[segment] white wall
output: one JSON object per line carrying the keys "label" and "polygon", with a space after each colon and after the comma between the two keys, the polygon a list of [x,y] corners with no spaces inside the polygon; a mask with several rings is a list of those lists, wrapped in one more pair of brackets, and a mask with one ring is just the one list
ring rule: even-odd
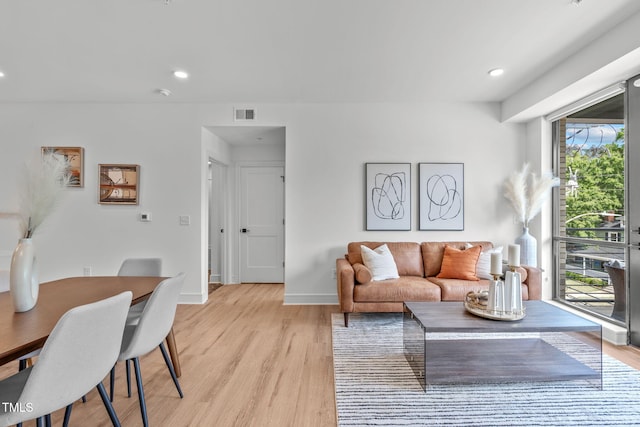
{"label": "white wall", "polygon": [[[254,124],[286,126],[286,248],[285,303],[336,303],[336,285],[332,273],[336,258],[343,255],[349,240],[406,240],[413,241],[490,239],[501,245],[512,242],[520,230],[502,196],[502,183],[509,173],[521,167],[524,160],[525,124],[501,123],[498,104],[444,103],[429,104],[257,105],[259,121]],[[53,104],[0,105],[0,143],[3,149],[0,164],[0,211],[15,211],[19,172],[24,159],[43,145],[85,146],[85,188],[69,190],[61,207],[35,236],[42,281],[82,274],[84,266],[92,266],[94,276],[115,274],[123,258],[133,256],[161,256],[164,260],[164,274],[171,275],[183,270],[188,274],[181,301],[198,302],[206,300],[207,237],[206,204],[207,181],[206,162],[211,152],[233,164],[233,150],[202,127],[232,125],[232,105],[137,104],[133,105]],[[364,232],[364,162],[411,162],[413,171],[412,232]],[[458,232],[417,232],[417,162],[463,162],[465,166],[465,230]],[[97,204],[97,163],[136,163],[141,165],[140,206],[109,206]],[[11,252],[19,237],[14,220],[0,219],[0,254]],[[138,222],[137,215],[143,211],[153,213],[152,223]],[[191,226],[179,226],[179,215],[191,215]]]}
{"label": "white wall", "polygon": [[[539,215],[534,218],[530,225],[530,231],[537,240],[537,249],[538,265],[542,270],[542,299],[547,300],[552,299],[553,267],[553,243],[552,239],[553,215],[553,208],[552,197],[549,197],[548,201],[544,204]],[[543,118],[537,118],[527,123],[526,130],[526,139],[525,150],[526,160],[531,166],[531,171],[539,175],[552,171],[552,124]]]}
{"label": "white wall", "polygon": [[[316,105],[292,111],[293,116],[287,127],[287,174],[286,303],[335,302],[335,280],[332,276],[336,258],[344,256],[348,241],[369,240],[391,240],[408,241],[488,239],[500,244],[511,243],[518,233],[510,208],[505,205],[502,193],[502,183],[510,172],[521,166],[523,159],[524,127],[499,123],[497,105],[432,103],[428,105],[347,105],[334,106]],[[412,231],[398,232],[364,231],[364,166],[365,162],[411,162],[413,183]],[[435,232],[417,231],[417,162],[463,162],[465,166],[465,230],[460,232]]]}

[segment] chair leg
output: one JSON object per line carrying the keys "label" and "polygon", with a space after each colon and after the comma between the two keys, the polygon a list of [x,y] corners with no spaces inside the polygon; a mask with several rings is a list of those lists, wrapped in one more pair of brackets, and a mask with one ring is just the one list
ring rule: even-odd
{"label": "chair leg", "polygon": [[36,420],[36,427],[44,427],[44,421],[43,417],[38,417]]}
{"label": "chair leg", "polygon": [[182,391],[178,380],[174,369],[164,345],[165,344],[161,342],[159,346],[166,364],[169,370],[174,383],[176,387],[181,398],[183,398],[183,393]]}
{"label": "chair leg", "polygon": [[44,416],[45,422],[46,427],[50,427],[52,426],[51,419],[51,414],[48,414]]}
{"label": "chair leg", "polygon": [[130,360],[127,360],[125,361],[126,371],[127,391],[129,399],[131,397],[131,393],[130,374]]}
{"label": "chair leg", "polygon": [[344,314],[344,323],[345,327],[348,327],[348,324],[349,314],[350,313],[346,312]]}
{"label": "chair leg", "polygon": [[139,399],[140,409],[144,427],[148,427],[148,420],[146,406],[142,381],[139,360],[136,356],[133,360]]}
{"label": "chair leg", "polygon": [[72,403],[65,408],[65,412],[63,422],[63,427],[68,427],[69,422],[72,410]]}
{"label": "chair leg", "polygon": [[121,425],[109,398],[104,387],[102,383],[98,383],[97,387],[98,391],[108,413],[112,423],[114,427],[121,427]]}
{"label": "chair leg", "polygon": [[[25,370],[27,366],[27,362],[26,359],[20,359],[19,362],[19,371]],[[17,424],[16,423],[16,427],[22,427],[22,423],[21,422]]]}
{"label": "chair leg", "polygon": [[113,402],[114,392],[115,372],[115,368],[117,364],[116,362],[112,368],[110,374],[110,391],[109,395],[110,399],[110,402]]}

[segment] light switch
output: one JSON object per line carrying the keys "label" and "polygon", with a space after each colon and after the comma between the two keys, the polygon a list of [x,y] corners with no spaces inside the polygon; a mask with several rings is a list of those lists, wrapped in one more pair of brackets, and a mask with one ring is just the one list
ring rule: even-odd
{"label": "light switch", "polygon": [[179,217],[179,221],[180,225],[190,225],[190,216],[188,215],[182,215],[180,216]]}

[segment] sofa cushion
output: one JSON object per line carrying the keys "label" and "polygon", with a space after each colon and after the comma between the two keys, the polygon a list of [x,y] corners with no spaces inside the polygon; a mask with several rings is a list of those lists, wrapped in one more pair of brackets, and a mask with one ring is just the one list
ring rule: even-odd
{"label": "sofa cushion", "polygon": [[436,276],[439,278],[460,279],[464,280],[477,281],[479,280],[476,274],[476,267],[481,251],[481,246],[475,246],[466,250],[464,249],[460,250],[446,245],[444,252],[440,273]]}
{"label": "sofa cushion", "polygon": [[360,263],[355,263],[353,267],[355,273],[355,277],[356,281],[360,283],[364,283],[368,282],[372,280],[372,274],[370,270],[364,265]]}
{"label": "sofa cushion", "polygon": [[392,279],[399,277],[396,265],[393,257],[386,244],[384,244],[374,249],[371,249],[363,245],[361,246],[362,256],[364,264],[371,272],[373,281]]}
{"label": "sofa cushion", "polygon": [[485,280],[473,281],[457,279],[450,279],[434,277],[430,277],[429,280],[438,285],[441,289],[441,301],[464,301],[464,298],[468,292],[472,291],[489,290],[489,280]]}
{"label": "sofa cushion", "polygon": [[401,278],[384,281],[374,281],[356,286],[355,285],[353,298],[355,303],[364,302],[393,302],[416,301],[440,301],[441,295],[441,291],[440,287],[424,278],[405,276]]}
{"label": "sofa cushion", "polygon": [[[424,266],[424,271],[425,277],[431,277],[439,275],[444,254],[444,249],[446,245],[459,249],[464,249],[467,242],[458,242],[452,241],[450,242],[424,242],[420,245],[421,249]],[[484,251],[485,250],[493,247],[493,243],[486,241],[478,241],[474,242],[469,242],[473,245],[480,245]]]}
{"label": "sofa cushion", "polygon": [[[527,281],[528,275],[528,271],[524,268],[521,266],[519,266],[514,269],[521,274],[521,282],[524,283]],[[506,273],[510,268],[507,264],[503,264],[503,277],[504,279]]]}
{"label": "sofa cushion", "polygon": [[[476,292],[483,290],[488,290],[490,281],[484,279],[477,281],[471,281],[456,279],[443,279],[435,277],[430,277],[428,280],[439,286],[441,290],[441,301],[463,301],[467,293],[471,291]],[[528,285],[524,284],[522,286],[522,294],[523,300],[529,300]]]}
{"label": "sofa cushion", "polygon": [[[421,248],[419,243],[411,242],[386,242],[387,245],[392,254],[395,261],[399,276],[415,276],[424,277],[424,273]],[[352,242],[348,244],[346,257],[352,265],[356,263],[363,263],[361,252],[361,246],[363,245],[371,249],[377,248],[385,242],[379,242],[364,241],[360,242]]]}

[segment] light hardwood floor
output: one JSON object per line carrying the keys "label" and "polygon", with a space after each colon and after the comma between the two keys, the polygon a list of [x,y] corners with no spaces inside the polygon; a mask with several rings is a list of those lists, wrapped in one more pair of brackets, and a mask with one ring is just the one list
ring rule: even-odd
{"label": "light hardwood floor", "polygon": [[[179,305],[174,327],[182,365],[182,376],[180,380],[185,397],[180,400],[158,350],[140,360],[151,426],[235,426],[336,426],[330,320],[331,314],[339,311],[338,306],[283,306],[284,285],[243,285],[224,286],[210,294],[210,300],[204,305]],[[115,407],[124,427],[142,426],[135,387],[132,383],[134,396],[127,399],[123,365],[117,368]],[[86,403],[75,403],[70,426],[109,426],[108,417],[97,393],[92,390]],[[617,347],[605,344],[605,352],[640,370],[640,351],[630,347]],[[0,368],[0,376],[4,377],[18,368],[13,363]],[[58,410],[53,417],[55,425],[60,425],[63,412]]]}

